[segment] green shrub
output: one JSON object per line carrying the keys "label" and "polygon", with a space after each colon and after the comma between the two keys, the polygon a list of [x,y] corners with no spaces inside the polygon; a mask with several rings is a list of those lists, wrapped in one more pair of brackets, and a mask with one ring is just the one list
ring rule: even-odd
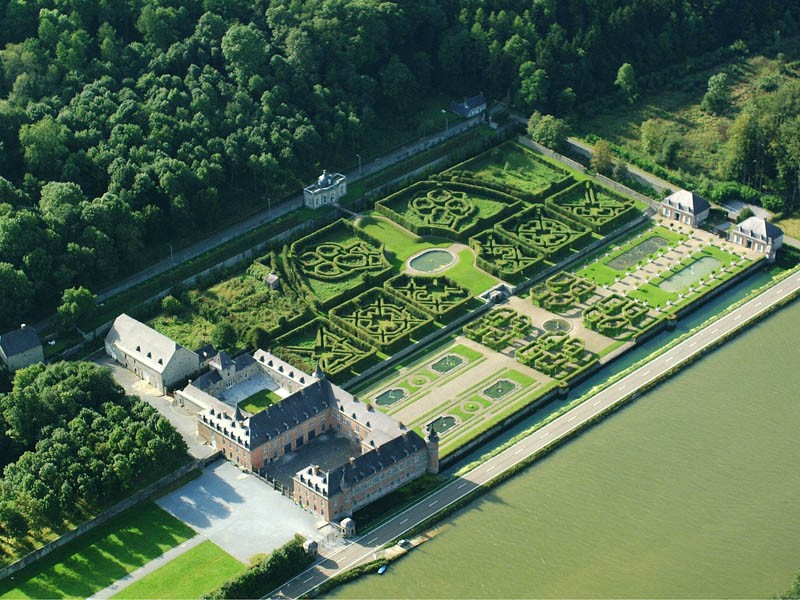
{"label": "green shrub", "polygon": [[225,583],[203,598],[211,600],[260,598],[288,581],[303,571],[313,563],[314,559],[305,552],[303,545],[306,539],[299,535],[295,535],[294,539],[283,546],[273,551],[271,555],[235,578]]}

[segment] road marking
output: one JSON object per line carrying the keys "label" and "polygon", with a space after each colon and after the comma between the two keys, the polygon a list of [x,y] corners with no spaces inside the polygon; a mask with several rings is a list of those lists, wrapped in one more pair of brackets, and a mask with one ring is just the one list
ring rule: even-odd
{"label": "road marking", "polygon": [[715,328],[715,329],[711,331],[711,334],[716,334],[719,330],[719,328]]}
{"label": "road marking", "polygon": [[513,453],[516,455],[517,455],[523,452],[522,448],[518,449]]}
{"label": "road marking", "polygon": [[669,362],[673,360],[675,358],[672,356],[668,356],[667,358],[666,356],[665,362]]}
{"label": "road marking", "polygon": [[[408,518],[406,518],[399,522],[400,526],[401,525],[407,522],[408,520]],[[464,485],[466,484],[462,484],[462,488],[463,486]]]}
{"label": "road marking", "polygon": [[696,346],[696,342],[692,342],[689,346],[689,348],[692,348]]}
{"label": "road marking", "polygon": [[464,483],[463,483],[456,488],[460,490],[466,486],[466,482]]}
{"label": "road marking", "polygon": [[577,418],[576,415],[571,416],[568,420],[568,422],[572,422],[573,421]]}
{"label": "road marking", "polygon": [[621,385],[619,388],[620,392],[621,391],[625,390],[627,386],[625,385]]}
{"label": "road marking", "polygon": [[602,401],[598,400],[593,403],[593,406],[596,406],[600,404],[601,402]]}
{"label": "road marking", "polygon": [[543,431],[541,434],[542,437],[547,437],[549,434],[549,432],[547,431]]}
{"label": "road marking", "polygon": [[740,313],[738,314],[734,317],[734,320],[737,320],[741,318],[742,316],[742,314]]}
{"label": "road marking", "polygon": [[306,583],[312,580],[313,579],[313,575],[307,578],[308,579],[303,580],[303,583]]}
{"label": "road marking", "polygon": [[755,304],[756,309],[757,308],[761,306],[762,304],[762,302],[757,302],[759,303]]}
{"label": "road marking", "polygon": [[646,376],[650,374],[650,370],[644,372],[643,371],[642,376]]}
{"label": "road marking", "polygon": [[496,465],[491,465],[487,467],[486,471],[489,472],[495,469],[496,467]]}
{"label": "road marking", "polygon": [[366,543],[369,545],[370,545],[377,541],[378,539],[378,537],[376,537]]}
{"label": "road marking", "polygon": [[435,500],[428,505],[430,507],[431,507],[435,506],[438,502],[438,500]]}

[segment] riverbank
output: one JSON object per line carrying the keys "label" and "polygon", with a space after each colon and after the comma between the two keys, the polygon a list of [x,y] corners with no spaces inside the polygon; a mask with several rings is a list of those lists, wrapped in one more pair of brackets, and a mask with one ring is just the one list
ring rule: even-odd
{"label": "riverbank", "polygon": [[768,314],[771,305],[782,303],[796,296],[800,287],[800,272],[796,269],[779,283],[723,315],[713,322],[627,375],[627,379],[618,380],[610,387],[590,395],[571,410],[553,419],[534,433],[523,438],[433,493],[418,504],[401,513],[337,553],[337,557],[328,557],[334,567],[318,564],[303,575],[303,585],[294,583],[273,592],[295,597],[311,593],[320,583],[362,562],[387,541],[424,529],[460,508],[488,489],[507,479],[543,456],[605,414],[616,404],[623,404],[638,396],[636,390],[652,385],[674,371],[674,367],[712,346],[717,338],[724,337],[742,329],[743,325]]}

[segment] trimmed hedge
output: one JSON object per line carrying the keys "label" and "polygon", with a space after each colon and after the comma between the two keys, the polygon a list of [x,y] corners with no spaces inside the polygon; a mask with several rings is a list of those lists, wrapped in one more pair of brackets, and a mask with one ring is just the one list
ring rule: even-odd
{"label": "trimmed hedge", "polygon": [[444,275],[425,276],[402,274],[384,282],[384,288],[390,293],[396,295],[409,304],[441,321],[452,319],[459,314],[466,312],[466,306],[470,301],[472,297],[469,291]]}
{"label": "trimmed hedge", "polygon": [[[635,206],[633,200],[604,187],[598,186],[590,181],[577,183],[546,199],[545,205],[563,217],[569,222],[573,221],[600,234],[605,234],[634,219],[642,213]],[[578,205],[582,204],[592,211],[608,208],[608,203],[604,203],[602,198],[597,198],[600,193],[608,197],[619,206],[610,207],[614,214],[606,218],[602,216],[585,216],[577,213]],[[562,204],[572,200],[576,210]],[[576,196],[579,203],[574,203]],[[579,202],[582,197],[583,203]]]}
{"label": "trimmed hedge", "polygon": [[469,238],[469,246],[475,250],[477,255],[476,266],[501,279],[515,283],[529,279],[547,267],[544,263],[543,256],[519,240],[498,229],[491,229]]}
{"label": "trimmed hedge", "polygon": [[[211,600],[259,598],[269,593],[302,572],[315,561],[302,547],[306,539],[298,534],[291,541],[271,553],[268,557],[235,578],[225,582],[203,598]],[[210,569],[213,565],[205,565]]]}
{"label": "trimmed hedge", "polygon": [[530,319],[526,316],[519,314],[511,308],[503,307],[491,311],[482,317],[465,325],[462,333],[468,338],[476,341],[496,351],[500,351],[510,345],[516,340],[524,337],[534,331]]}
{"label": "trimmed hedge", "polygon": [[[505,233],[534,251],[542,254],[547,258],[555,261],[569,255],[572,250],[577,250],[591,243],[593,239],[591,230],[573,221],[574,225],[567,223],[567,219],[543,205],[534,205],[522,212],[518,213],[499,223],[495,228]],[[536,222],[541,222],[543,229],[548,228],[555,233],[550,234],[567,238],[554,244],[546,238],[547,232],[542,235],[524,234],[520,229],[529,227]]]}
{"label": "trimmed hedge", "polygon": [[[498,222],[521,207],[521,201],[516,197],[488,186],[454,181],[440,181],[426,180],[414,184],[374,204],[376,211],[416,234],[420,236],[440,236],[466,242],[470,236]],[[492,217],[482,217],[476,210],[468,214],[474,219],[471,224],[456,228],[428,223],[413,218],[414,209],[407,206],[415,199],[436,189],[450,191],[461,192],[469,196],[483,197],[506,205]],[[406,214],[400,214],[401,206]]]}
{"label": "trimmed hedge", "polygon": [[[331,322],[348,332],[349,336],[375,346],[390,354],[407,345],[412,334],[418,339],[433,331],[433,319],[431,315],[415,307],[398,296],[389,293],[382,288],[372,288],[349,301],[331,310],[329,314]],[[380,316],[380,320],[388,322],[398,327],[384,328],[381,323],[373,324],[375,311]],[[401,317],[405,315],[409,316],[403,327],[394,317]],[[377,331],[370,331],[369,326],[377,327]]]}

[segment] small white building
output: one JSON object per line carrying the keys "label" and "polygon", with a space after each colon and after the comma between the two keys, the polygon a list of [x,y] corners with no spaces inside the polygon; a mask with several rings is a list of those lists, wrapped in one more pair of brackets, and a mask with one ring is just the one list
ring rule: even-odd
{"label": "small white building", "polygon": [[783,233],[780,228],[760,217],[752,216],[735,225],[729,233],[728,239],[732,242],[766,255],[769,261],[774,261],[777,251],[782,247]]}
{"label": "small white building", "polygon": [[330,173],[324,171],[315,182],[304,189],[304,202],[306,206],[313,209],[332,204],[347,193],[347,189],[346,176],[339,173]]}
{"label": "small white building", "polygon": [[165,392],[183,380],[198,372],[200,367],[200,358],[198,354],[183,347],[159,332],[125,314],[121,314],[115,321],[105,339],[106,353],[117,362],[136,374],[140,378],[160,391]]}
{"label": "small white building", "polygon": [[19,329],[3,334],[0,338],[0,359],[12,373],[27,366],[44,361],[44,354],[40,338],[34,329],[23,324]]}
{"label": "small white building", "polygon": [[486,111],[487,107],[487,103],[483,93],[477,95],[469,98],[465,97],[463,102],[450,102],[449,110],[454,113],[465,118],[471,118],[477,116]]}
{"label": "small white building", "polygon": [[684,190],[678,190],[664,199],[661,205],[661,214],[664,218],[677,221],[692,227],[698,227],[708,216],[710,209],[710,204],[704,199],[695,193]]}

